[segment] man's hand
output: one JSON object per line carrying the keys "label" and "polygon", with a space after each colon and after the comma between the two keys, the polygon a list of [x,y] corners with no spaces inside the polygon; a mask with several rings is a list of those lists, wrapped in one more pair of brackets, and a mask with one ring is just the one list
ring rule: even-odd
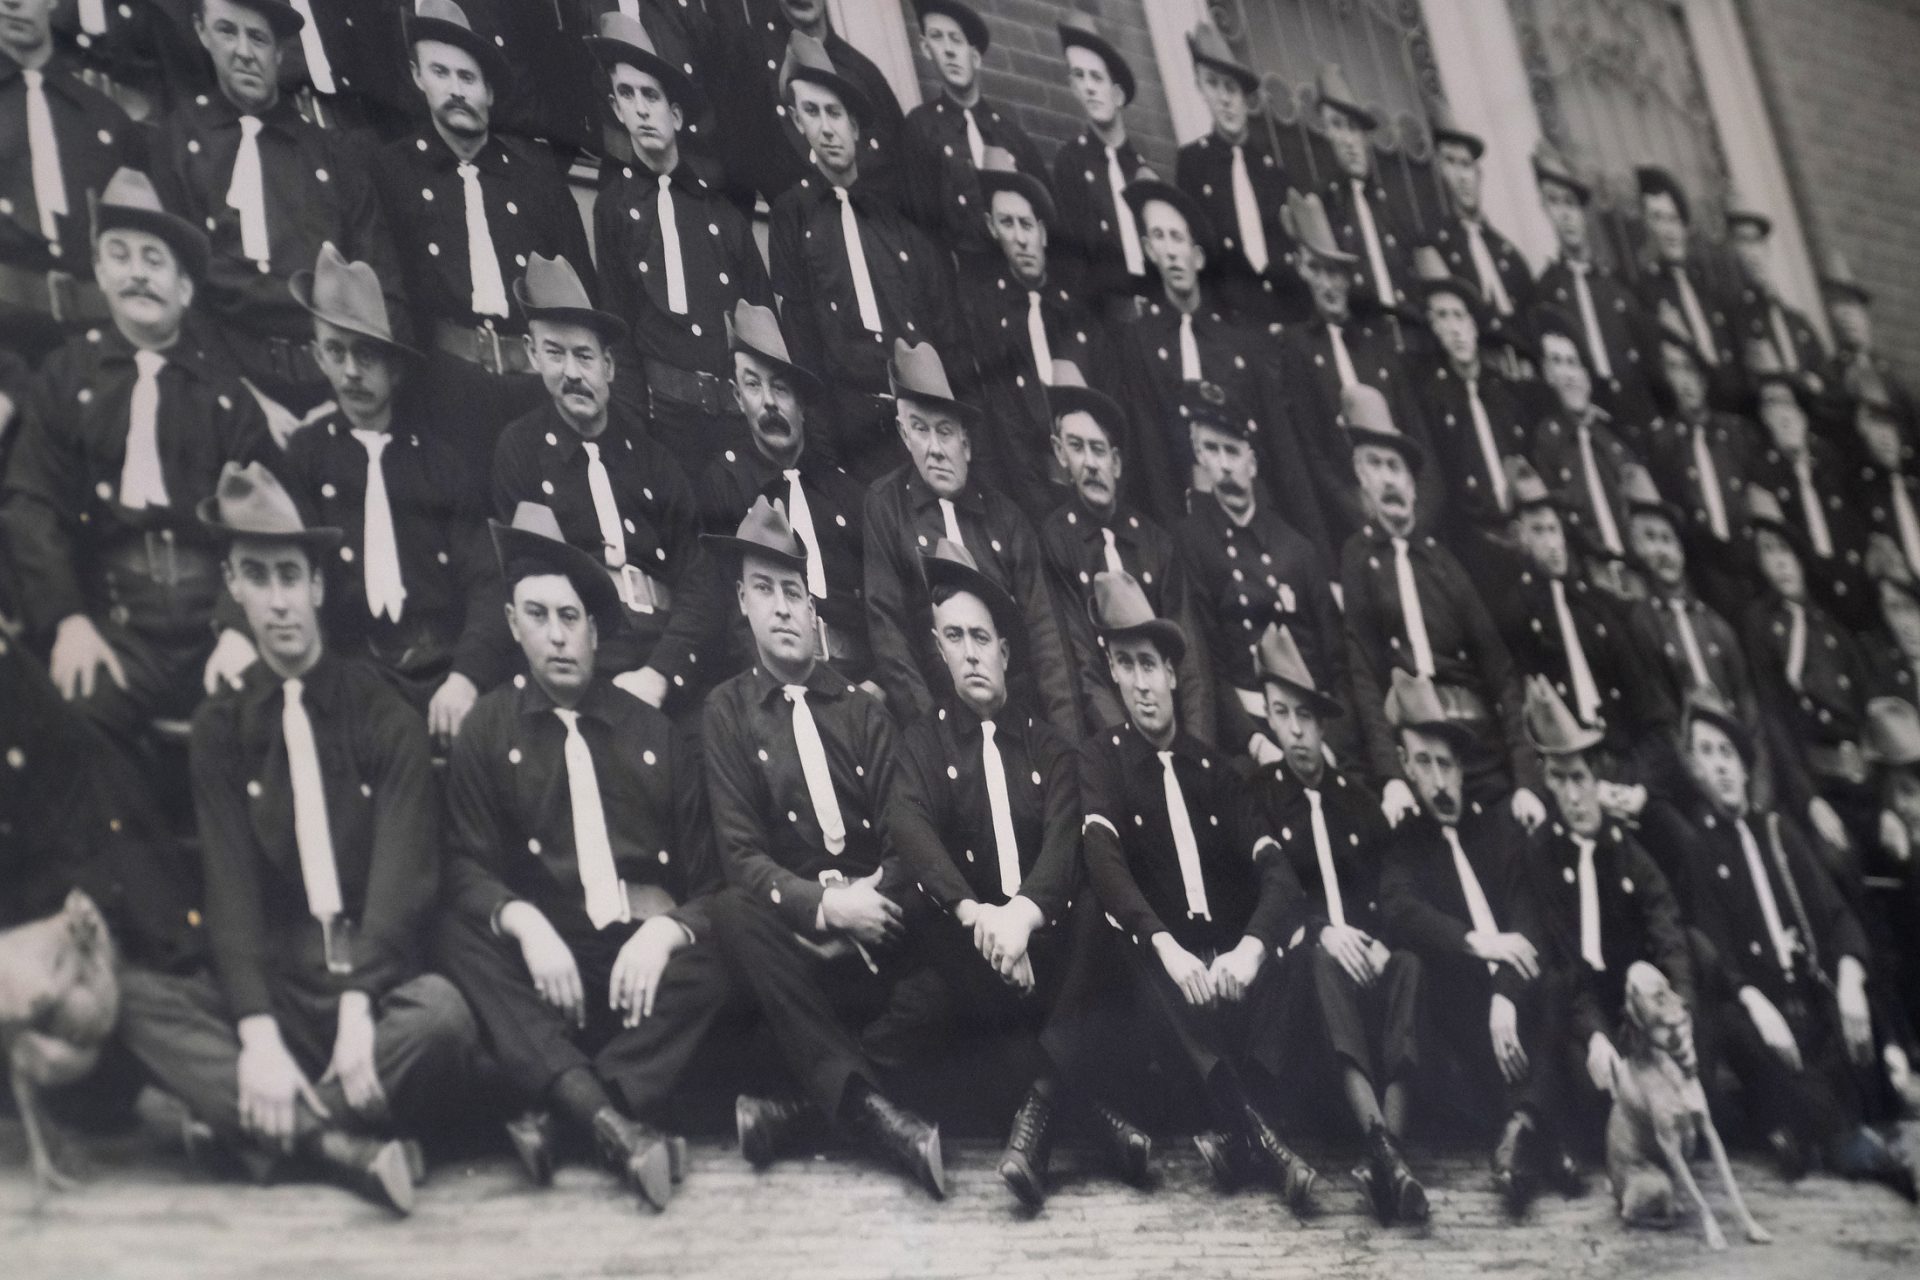
{"label": "man's hand", "polygon": [[1852,956],[1844,956],[1838,961],[1836,991],[1843,1035],[1849,1059],[1857,1066],[1866,1066],[1873,1060],[1873,1035],[1872,1018],[1865,987],[1866,973],[1859,960]]}
{"label": "man's hand", "polygon": [[1613,1090],[1613,1072],[1621,1061],[1618,1052],[1605,1034],[1595,1031],[1589,1038],[1586,1059],[1586,1068],[1595,1090],[1610,1094]]}
{"label": "man's hand", "polygon": [[338,1078],[348,1105],[356,1115],[368,1119],[384,1118],[388,1101],[374,1066],[375,1029],[369,997],[364,992],[348,991],[339,1001],[335,1043],[331,1059],[321,1082]]}
{"label": "man's hand", "polygon": [[1245,998],[1266,958],[1266,946],[1258,937],[1244,936],[1236,947],[1217,956],[1208,970],[1208,979],[1216,998],[1224,1002],[1237,1003]]}
{"label": "man's hand", "polygon": [[1540,971],[1536,950],[1524,935],[1511,932],[1492,933],[1470,932],[1466,937],[1466,944],[1471,954],[1483,960],[1510,965],[1528,982],[1538,978]]}
{"label": "man's hand", "polygon": [[296,1133],[296,1107],[303,1099],[319,1119],[331,1118],[312,1086],[285,1046],[273,1016],[264,1014],[243,1018],[237,1026],[241,1047],[236,1065],[241,1128],[290,1152]]}
{"label": "man's hand", "polygon": [[1637,818],[1647,804],[1649,797],[1648,789],[1642,784],[1627,785],[1604,781],[1598,784],[1598,798],[1603,811],[1617,820],[1626,821]]}
{"label": "man's hand", "polygon": [[251,640],[238,631],[230,628],[222,630],[203,670],[203,689],[209,697],[218,691],[222,684],[235,688],[240,688],[246,671],[258,658],[257,650]]}
{"label": "man's hand", "polygon": [[1509,1083],[1516,1083],[1525,1078],[1529,1065],[1527,1056],[1521,1044],[1517,1027],[1517,1011],[1511,1000],[1503,994],[1495,994],[1491,1000],[1489,1024],[1494,1054],[1504,1079]]}
{"label": "man's hand", "polygon": [[1827,799],[1817,796],[1809,802],[1807,810],[1808,818],[1822,840],[1835,849],[1844,850],[1851,848],[1851,840],[1844,824]]}
{"label": "man's hand", "polygon": [[1263,734],[1257,733],[1249,736],[1248,753],[1257,765],[1264,767],[1280,763],[1284,758],[1282,751],[1270,738]]}
{"label": "man's hand", "polygon": [[1793,1033],[1785,1018],[1765,995],[1751,985],[1740,989],[1739,997],[1766,1046],[1791,1069],[1797,1072],[1802,1069],[1802,1058]]}
{"label": "man's hand", "polygon": [[870,679],[859,683],[856,687],[877,700],[885,708],[887,700],[884,690],[874,681]]}
{"label": "man's hand", "polygon": [[444,743],[449,742],[457,735],[464,720],[478,698],[477,688],[467,676],[456,671],[448,675],[431,698],[427,711],[429,733]]}
{"label": "man's hand", "polygon": [[668,692],[668,684],[666,678],[651,667],[645,667],[615,676],[612,681],[615,686],[655,708],[662,707]]}
{"label": "man's hand", "polygon": [[62,697],[69,701],[91,697],[96,686],[99,670],[104,668],[109,678],[122,690],[127,689],[128,683],[118,656],[86,615],[75,612],[58,623],[49,663],[50,674]]}
{"label": "man's hand", "polygon": [[1364,988],[1372,985],[1379,975],[1379,967],[1375,962],[1373,940],[1364,932],[1351,926],[1330,924],[1322,929],[1319,935],[1319,943],[1336,961],[1354,982]]}
{"label": "man's hand", "polygon": [[1197,1007],[1205,1007],[1213,1003],[1214,995],[1207,967],[1197,958],[1180,946],[1169,933],[1161,932],[1153,936],[1151,943],[1166,972],[1190,1004]]}
{"label": "man's hand", "polygon": [[673,953],[689,943],[686,930],[667,915],[656,915],[647,920],[623,945],[615,960],[609,979],[609,1007],[623,1016],[623,1025],[629,1029],[651,1014],[660,981]]}
{"label": "man's hand", "polygon": [[1892,809],[1882,809],[1879,816],[1878,830],[1880,847],[1896,863],[1905,864],[1912,858],[1912,838],[1905,824]]}
{"label": "man's hand", "polygon": [[585,1027],[584,992],[575,957],[544,915],[529,903],[514,900],[501,910],[499,918],[501,933],[518,941],[530,978],[543,1000],[565,1014],[578,1027]]}
{"label": "man's hand", "polygon": [[1418,813],[1418,802],[1410,787],[1403,779],[1393,778],[1386,783],[1382,792],[1381,810],[1390,827],[1397,827],[1402,820]]}
{"label": "man's hand", "polygon": [[305,420],[262,391],[249,379],[243,378],[242,382],[264,414],[271,434],[277,446],[284,450],[295,433],[307,424]]}
{"label": "man's hand", "polygon": [[1027,956],[1032,932],[1045,922],[1037,905],[1025,897],[1016,895],[1004,906],[979,904],[972,923],[972,941],[976,949],[1003,979],[1014,982],[1016,973]]}
{"label": "man's hand", "polygon": [[1516,822],[1529,833],[1537,829],[1547,818],[1546,808],[1538,796],[1530,788],[1520,787],[1513,794],[1510,804],[1511,813]]}
{"label": "man's hand", "polygon": [[877,870],[867,876],[844,884],[830,886],[824,891],[821,903],[822,918],[829,929],[847,934],[866,946],[877,947],[895,942],[903,935],[903,913],[899,905],[881,893],[877,887],[881,872]]}

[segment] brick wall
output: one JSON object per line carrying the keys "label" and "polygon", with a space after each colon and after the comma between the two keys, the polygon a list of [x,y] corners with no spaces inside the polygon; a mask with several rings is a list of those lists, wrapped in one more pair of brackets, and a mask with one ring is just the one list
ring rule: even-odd
{"label": "brick wall", "polygon": [[[1011,104],[1024,127],[1037,139],[1049,160],[1055,147],[1081,132],[1085,120],[1066,84],[1066,66],[1056,28],[1059,14],[1077,6],[1046,0],[974,0],[974,6],[988,22],[993,40],[984,60],[983,92],[996,103]],[[1097,13],[1101,31],[1126,57],[1138,83],[1138,98],[1126,111],[1129,134],[1147,162],[1170,178],[1177,145],[1144,15],[1144,6],[1154,0],[1104,0],[1086,11]],[[940,91],[937,75],[917,53],[917,25],[913,32],[923,92],[929,96]],[[912,14],[911,0],[904,0],[907,13]]]}
{"label": "brick wall", "polygon": [[1874,290],[1877,343],[1896,363],[1910,384],[1920,384],[1920,168],[1912,161],[1920,125],[1920,8],[1910,0],[1745,0],[1743,8],[1754,54],[1771,101],[1778,137],[1803,210],[1817,261],[1838,248]]}

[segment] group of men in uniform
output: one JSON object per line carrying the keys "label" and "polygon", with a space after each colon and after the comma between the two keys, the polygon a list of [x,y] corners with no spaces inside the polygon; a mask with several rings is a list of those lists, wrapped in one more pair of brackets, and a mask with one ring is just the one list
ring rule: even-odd
{"label": "group of men in uniform", "polygon": [[[1868,289],[1838,265],[1825,282],[1840,351],[1831,356],[1768,279],[1768,214],[1736,203],[1727,224],[1747,285],[1723,296],[1700,269],[1686,192],[1660,169],[1637,175],[1652,264],[1635,284],[1595,263],[1587,181],[1544,143],[1532,163],[1559,253],[1537,278],[1480,207],[1481,138],[1441,111],[1432,130],[1448,218],[1423,228],[1379,181],[1375,112],[1333,66],[1316,83],[1329,180],[1291,173],[1260,120],[1262,77],[1207,23],[1188,42],[1213,127],[1158,176],[1127,133],[1136,71],[1092,18],[1062,14],[1061,71],[1087,123],[1052,159],[981,83],[994,27],[962,0],[918,0],[913,23],[937,90],[910,113],[813,0],[559,5],[545,27],[480,0],[198,0],[162,51],[194,72],[121,84],[62,33],[60,0],[0,0],[0,324],[18,358],[0,366],[5,659],[9,770],[91,796],[49,824],[42,787],[0,791],[32,845],[0,869],[24,918],[76,883],[100,899],[129,958],[120,1037],[144,1072],[260,1168],[291,1154],[404,1212],[423,1169],[416,1137],[449,1114],[495,1113],[532,1178],[583,1146],[657,1208],[686,1171],[677,1117],[690,1087],[734,1090],[741,1151],[758,1164],[840,1132],[944,1194],[939,1130],[895,1099],[956,1047],[987,1042],[1021,1094],[999,1171],[1021,1202],[1042,1202],[1054,1137],[1071,1123],[1130,1181],[1147,1177],[1156,1100],[1224,1187],[1257,1180],[1306,1212],[1319,1180],[1284,1137],[1311,1096],[1339,1098],[1365,1144],[1352,1176],[1383,1221],[1424,1221],[1428,1197],[1401,1148],[1421,1099],[1486,1125],[1496,1183],[1519,1205],[1542,1180],[1574,1189],[1621,1059],[1626,972],[1654,964],[1693,1010],[1709,1091],[1729,1085],[1780,1162],[1915,1186],[1881,1129],[1907,1084],[1915,978],[1911,849],[1920,832],[1920,542],[1913,406],[1871,344]],[[196,857],[182,846],[165,740],[184,719]],[[600,158],[590,213],[567,180],[586,147]]]}

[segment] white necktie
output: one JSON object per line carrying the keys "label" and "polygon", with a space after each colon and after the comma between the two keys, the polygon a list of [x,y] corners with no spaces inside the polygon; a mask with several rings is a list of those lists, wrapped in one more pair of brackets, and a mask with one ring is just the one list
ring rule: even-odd
{"label": "white necktie", "polygon": [[140,349],[134,353],[136,376],[129,407],[129,424],[119,490],[121,505],[131,509],[170,505],[157,440],[160,393],[159,374],[166,362],[162,353]]}
{"label": "white necktie", "polygon": [[1323,810],[1322,795],[1317,789],[1305,788],[1305,793],[1310,807],[1310,825],[1330,923],[1342,927],[1346,924],[1343,899]]}
{"label": "white necktie", "polygon": [[1595,518],[1596,528],[1604,548],[1615,558],[1623,556],[1624,547],[1611,504],[1597,464],[1591,431],[1583,422],[1577,429],[1578,444],[1591,508]]}
{"label": "white necktie", "polygon": [[1582,723],[1591,726],[1600,723],[1602,701],[1566,598],[1564,584],[1560,578],[1549,579],[1549,589],[1567,657],[1571,683],[1576,705],[1575,709]]}
{"label": "white necktie", "polygon": [[1692,448],[1701,493],[1708,517],[1710,530],[1716,539],[1724,542],[1730,539],[1730,530],[1719,477],[1706,436],[1706,427],[1697,425],[1692,430]]}
{"label": "white necktie", "polygon": [[1343,390],[1358,384],[1357,375],[1345,342],[1342,328],[1339,324],[1329,323],[1327,329],[1337,375]]}
{"label": "white necktie", "polygon": [[1602,944],[1598,888],[1594,863],[1595,847],[1593,840],[1575,836],[1574,840],[1579,850],[1577,875],[1580,921],[1580,943],[1581,955],[1588,966],[1598,972],[1606,969]]}
{"label": "white necktie", "polygon": [[1103,539],[1103,558],[1108,572],[1117,574],[1127,572],[1117,547],[1115,537],[1111,528],[1103,526],[1100,531]]}
{"label": "white necktie", "polygon": [[1785,601],[1790,617],[1790,624],[1784,674],[1789,685],[1796,691],[1801,690],[1806,654],[1807,628],[1804,608],[1799,602]]}
{"label": "white necktie", "polygon": [[407,594],[402,577],[395,527],[381,459],[392,438],[383,432],[356,429],[351,432],[367,451],[363,537],[363,574],[367,604],[372,615],[377,618],[384,615],[396,623],[400,620]]}
{"label": "white necktie", "polygon": [[608,471],[601,458],[599,444],[595,441],[583,441],[583,448],[588,456],[588,486],[602,540],[605,563],[611,568],[620,569],[626,564],[626,539]]}
{"label": "white necktie", "polygon": [[1820,496],[1812,480],[1812,463],[1810,455],[1802,455],[1793,463],[1810,544],[1816,555],[1822,559],[1831,559],[1834,549]]}
{"label": "white necktie", "polygon": [[1249,175],[1243,145],[1235,144],[1232,148],[1231,178],[1233,202],[1243,253],[1255,274],[1265,274],[1269,261],[1269,251],[1258,204]]}
{"label": "white necktie", "polygon": [[640,0],[618,0],[619,11],[625,16],[636,20],[640,18]]}
{"label": "white necktie", "polygon": [[1019,854],[1011,814],[1010,799],[1003,758],[995,741],[996,725],[990,720],[982,722],[982,762],[985,775],[997,855],[1001,890],[1009,900],[1018,892],[1021,882]]}
{"label": "white necktie", "polygon": [[578,727],[578,711],[555,707],[555,713],[565,727],[564,758],[568,784],[577,867],[584,892],[585,910],[595,930],[630,919],[629,902],[617,873],[598,780],[590,749]]}
{"label": "white necktie", "polygon": [[332,71],[309,0],[291,0],[292,7],[305,18],[300,34],[300,41],[311,84],[316,91],[330,95],[336,93],[336,85]]}
{"label": "white necktie", "polygon": [[507,316],[509,311],[504,282],[491,234],[477,166],[470,162],[460,162],[456,168],[463,184],[469,273],[471,284],[471,309],[477,315]]}
{"label": "white necktie", "polygon": [[257,116],[241,115],[238,120],[241,135],[225,203],[239,213],[242,255],[258,264],[268,264],[271,254],[264,196],[262,162],[258,139],[263,123]]}
{"label": "white necktie", "polygon": [[1042,307],[1043,301],[1039,290],[1028,292],[1027,329],[1028,339],[1038,377],[1042,385],[1052,385],[1053,379],[1051,350],[1045,326]]}
{"label": "white necktie", "polygon": [[104,35],[107,31],[107,19],[105,0],[79,0],[77,15],[82,31],[91,36]]}
{"label": "white necktie", "polygon": [[1916,574],[1920,574],[1920,519],[1916,519],[1916,515],[1905,478],[1899,472],[1891,475],[1892,501],[1902,550],[1909,566]]}
{"label": "white necktie", "polygon": [[27,134],[34,197],[38,210],[41,233],[49,242],[58,242],[59,230],[56,216],[70,213],[56,134],[49,102],[45,92],[43,71],[29,69],[21,72],[26,86]]}
{"label": "white necktie", "polygon": [[1145,263],[1137,225],[1130,206],[1123,195],[1127,180],[1121,169],[1116,148],[1108,145],[1105,149],[1107,160],[1107,177],[1115,213],[1115,223],[1126,268],[1130,275],[1139,276],[1145,273]]}
{"label": "white necktie", "polygon": [[342,899],[321,771],[313,727],[302,700],[303,680],[293,677],[283,683],[282,729],[288,760],[293,801],[295,833],[303,886],[310,915],[324,923],[341,914]]}
{"label": "white necktie", "polygon": [[1169,750],[1157,752],[1163,768],[1163,787],[1177,859],[1186,896],[1189,918],[1211,919],[1196,839],[1182,790],[1173,764],[1173,753]]}
{"label": "white necktie", "polygon": [[[1463,849],[1456,827],[1444,824],[1441,829],[1450,851],[1468,911],[1473,933],[1496,934],[1499,930],[1488,899]],[[1488,962],[1489,973],[1496,971],[1498,966],[1496,962]]]}
{"label": "white necktie", "polygon": [[962,108],[962,112],[970,157],[976,170],[980,168],[983,162],[985,143],[979,130],[972,108]]}
{"label": "white necktie", "polygon": [[965,546],[957,520],[957,511],[952,501],[941,497],[938,502],[941,511],[946,537],[958,546]]}
{"label": "white necktie", "polygon": [[1669,602],[1669,606],[1676,619],[1679,639],[1695,685],[1703,690],[1716,688],[1708,672],[1704,656],[1690,618],[1687,602],[1682,597],[1674,597]]}
{"label": "white necktie", "polygon": [[1434,659],[1411,561],[1408,540],[1397,536],[1392,538],[1397,586],[1415,674],[1430,677],[1435,673]]}
{"label": "white necktie", "polygon": [[1778,357],[1783,367],[1792,372],[1798,372],[1802,365],[1797,345],[1794,340],[1784,309],[1776,299],[1769,302],[1769,315],[1775,345],[1778,349]]}
{"label": "white necktie", "polygon": [[823,742],[807,701],[807,690],[804,685],[790,684],[783,687],[792,706],[791,722],[806,788],[828,853],[836,856],[845,850],[846,828],[834,788]]}
{"label": "white necktie", "polygon": [[828,591],[823,559],[816,531],[798,468],[791,468],[782,472],[788,483],[787,505],[790,524],[807,551],[807,573],[809,593],[817,599],[826,599]]}
{"label": "white necktie", "polygon": [[1756,841],[1745,819],[1738,819],[1735,824],[1741,843],[1763,919],[1778,962],[1783,971],[1791,972],[1793,963],[1793,944],[1785,928],[1765,865]]}
{"label": "white necktie", "polygon": [[[662,239],[669,309],[676,314],[685,314],[688,309],[687,289],[680,238],[670,188],[671,176],[662,173],[658,178],[657,219]],[[867,327],[878,329],[877,322]]]}
{"label": "white necktie", "polygon": [[1588,338],[1589,352],[1596,374],[1603,380],[1611,380],[1613,372],[1588,279],[1588,267],[1584,264],[1569,264],[1582,324]]}
{"label": "white necktie", "polygon": [[1673,269],[1682,310],[1689,330],[1702,357],[1709,367],[1717,367],[1719,360],[1717,348],[1713,334],[1688,275],[1682,266]]}
{"label": "white necktie", "polygon": [[1376,299],[1384,306],[1394,306],[1396,297],[1378,230],[1366,193],[1364,180],[1353,178],[1352,183],[1356,214],[1365,248]]}
{"label": "white necktie", "polygon": [[1193,327],[1193,317],[1189,314],[1182,314],[1179,321],[1178,340],[1182,380],[1188,382],[1199,381],[1202,377],[1200,358]]}
{"label": "white necktie", "polygon": [[1513,305],[1485,239],[1480,222],[1468,221],[1464,223],[1470,255],[1483,290],[1491,301],[1498,316],[1508,316],[1513,313]]}
{"label": "white necktie", "polygon": [[1480,396],[1476,378],[1466,378],[1469,412],[1495,500],[1496,508],[1503,513],[1508,511],[1510,500],[1506,475],[1490,422]]}
{"label": "white necktie", "polygon": [[834,186],[834,192],[839,202],[842,232],[861,322],[870,332],[878,333],[883,330],[879,307],[862,242],[857,217],[852,207],[848,189]]}

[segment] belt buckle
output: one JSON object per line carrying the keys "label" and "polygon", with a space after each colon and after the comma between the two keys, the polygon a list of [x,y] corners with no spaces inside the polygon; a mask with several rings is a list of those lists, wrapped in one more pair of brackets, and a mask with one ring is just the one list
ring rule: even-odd
{"label": "belt buckle", "polygon": [[325,967],[330,975],[341,977],[350,976],[354,970],[352,959],[351,932],[350,923],[342,916],[335,915],[321,918]]}
{"label": "belt buckle", "polygon": [[178,585],[178,565],[173,530],[147,530],[143,535],[149,578],[158,585],[170,588]]}
{"label": "belt buckle", "polygon": [[814,656],[816,661],[831,661],[833,655],[827,622],[816,614],[816,631],[815,638],[816,642]]}
{"label": "belt buckle", "polygon": [[656,612],[658,604],[651,578],[635,565],[628,563],[613,571],[617,587],[623,601],[629,609],[635,612],[649,614]]}
{"label": "belt buckle", "polygon": [[78,281],[73,274],[64,270],[54,269],[47,273],[46,279],[49,313],[56,324],[64,325],[78,316],[79,311],[78,294]]}
{"label": "belt buckle", "polygon": [[491,365],[483,358],[481,362],[491,373],[498,375],[505,372],[501,346],[498,331],[489,323],[481,326],[479,332],[485,336],[485,343],[481,350],[482,357],[491,354]]}

